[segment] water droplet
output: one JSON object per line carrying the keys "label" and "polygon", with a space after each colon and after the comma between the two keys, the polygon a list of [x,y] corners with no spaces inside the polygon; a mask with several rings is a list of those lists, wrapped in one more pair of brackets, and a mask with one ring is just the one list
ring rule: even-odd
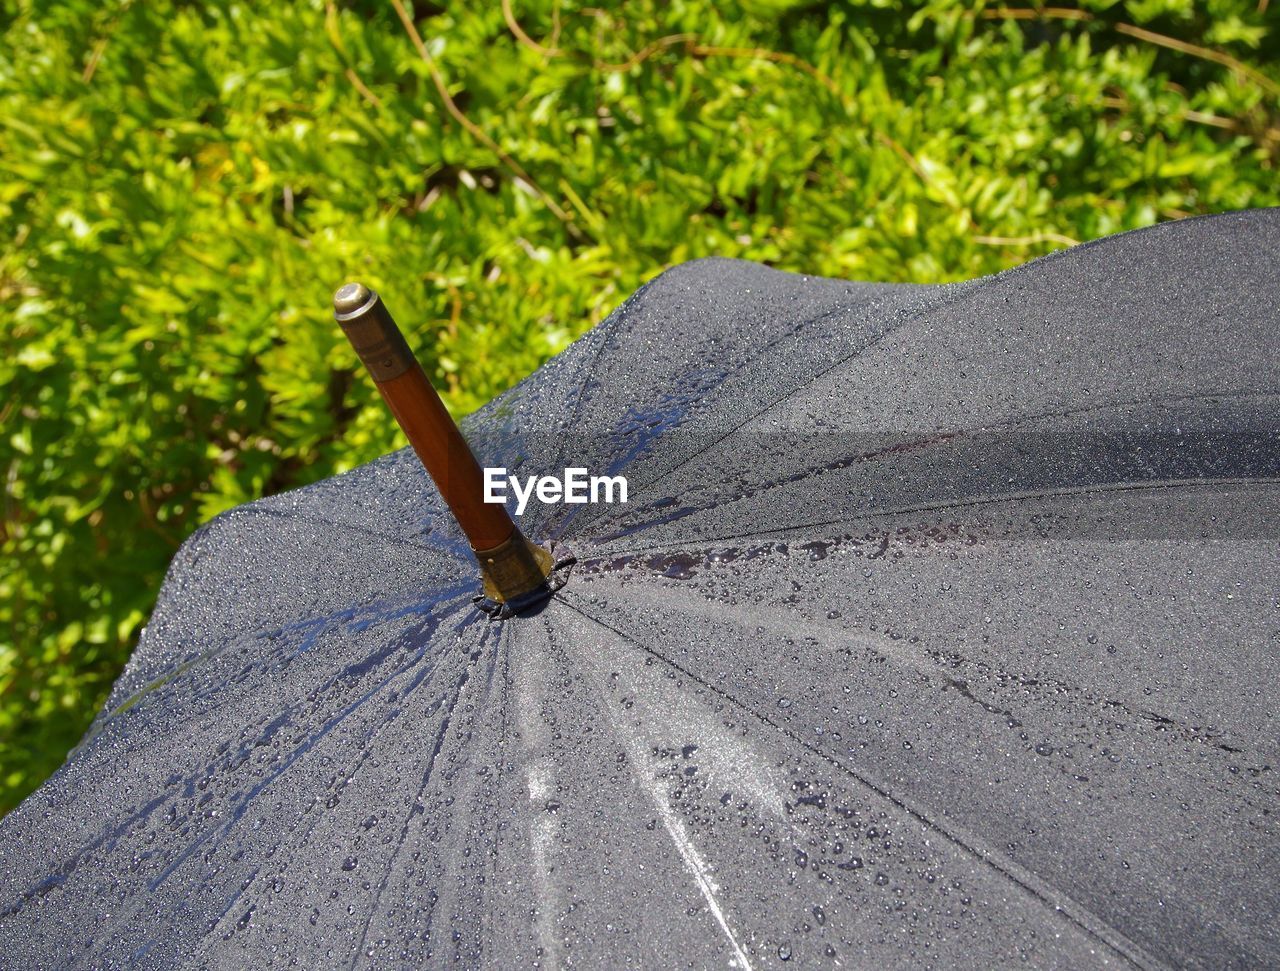
{"label": "water droplet", "polygon": [[785,942],[779,946],[777,953],[780,960],[785,961],[789,961],[791,957],[792,953],[790,945]]}

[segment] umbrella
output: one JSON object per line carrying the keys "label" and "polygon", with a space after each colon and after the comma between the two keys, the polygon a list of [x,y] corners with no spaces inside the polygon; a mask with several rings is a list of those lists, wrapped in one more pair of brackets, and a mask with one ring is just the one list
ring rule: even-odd
{"label": "umbrella", "polygon": [[[627,480],[627,502],[528,502],[518,532],[503,538],[501,508],[473,506],[455,523],[441,495],[474,495],[476,470],[437,423],[436,487],[409,449],[324,482],[230,511],[199,530],[178,552],[140,645],[87,736],[60,771],[0,824],[0,952],[11,967],[678,966],[1254,967],[1280,964],[1276,763],[1280,693],[1277,404],[1280,211],[1270,209],[1167,224],[1073,248],[990,278],[943,286],[883,286],[818,279],[717,258],[666,271],[577,343],[463,425],[475,454],[523,483],[574,468]],[[405,354],[371,292],[344,287],[337,312],[394,408],[424,389],[388,389]]]}

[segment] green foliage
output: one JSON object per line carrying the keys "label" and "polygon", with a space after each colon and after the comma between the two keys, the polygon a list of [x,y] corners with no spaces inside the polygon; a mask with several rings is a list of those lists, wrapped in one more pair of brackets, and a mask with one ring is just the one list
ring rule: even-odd
{"label": "green foliage", "polygon": [[[5,485],[0,581],[0,811],[11,806],[53,770],[82,732],[132,647],[176,545],[198,524],[227,507],[347,469],[401,444],[328,313],[332,289],[357,276],[385,293],[457,413],[471,411],[598,321],[632,289],[667,265],[706,254],[737,256],[824,275],[892,281],[944,281],[992,273],[1062,245],[1189,214],[1278,203],[1279,5],[1253,0],[1086,0],[1080,9],[1013,10],[962,0],[848,2],[641,0],[609,11],[567,0],[517,0],[509,23],[500,4],[415,5],[415,19],[435,68],[419,54],[393,6],[363,0],[233,4],[171,0],[3,0],[0,64],[0,465]],[[474,127],[463,125],[441,98],[433,71]]]}

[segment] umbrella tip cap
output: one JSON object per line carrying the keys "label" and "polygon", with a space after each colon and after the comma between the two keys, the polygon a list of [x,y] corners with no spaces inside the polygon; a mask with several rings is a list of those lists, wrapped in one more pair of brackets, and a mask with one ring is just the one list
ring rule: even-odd
{"label": "umbrella tip cap", "polygon": [[352,282],[344,285],[336,291],[333,301],[335,315],[342,317],[354,314],[362,310],[376,298],[375,293],[362,283]]}

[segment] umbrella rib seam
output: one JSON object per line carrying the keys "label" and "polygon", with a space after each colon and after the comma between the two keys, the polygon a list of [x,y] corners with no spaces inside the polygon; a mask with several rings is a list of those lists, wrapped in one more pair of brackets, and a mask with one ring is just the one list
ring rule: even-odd
{"label": "umbrella rib seam", "polygon": [[[762,410],[748,417],[710,444],[707,451],[734,434],[743,426],[759,417],[849,360],[868,349],[884,338],[913,322],[918,317],[952,300],[960,299],[963,293],[952,295],[940,292],[937,297],[922,304],[914,314],[873,337],[870,341],[765,406]],[[851,309],[848,304],[837,304],[818,314],[802,321],[790,332],[775,339],[736,366],[739,370],[786,340],[797,338],[803,331]],[[682,461],[642,484],[639,488],[648,488],[701,454],[701,452]],[[864,319],[880,307],[879,302],[874,298],[857,306]],[[949,285],[937,285],[937,290],[944,291],[949,288],[976,289],[970,282],[963,282]],[[589,525],[608,513],[606,508],[599,515],[585,518],[585,525]],[[615,331],[609,335],[610,339],[617,335]]]}
{"label": "umbrella rib seam", "polygon": [[[991,281],[985,281],[976,285],[958,283],[943,286],[958,288],[960,292],[945,292],[919,306],[904,319],[873,336],[865,343],[772,401],[760,410],[745,418],[709,444],[703,451],[690,456],[636,487],[637,490],[649,488],[733,435],[746,425],[764,415],[836,369],[876,346],[881,342],[906,327],[917,322],[926,314],[946,305],[958,302],[971,294],[981,291]],[[806,329],[836,315],[846,308],[837,306],[803,322],[797,330]]]}
{"label": "umbrella rib seam", "polygon": [[[995,851],[982,849],[958,835],[930,816],[838,759],[814,747],[799,736],[743,703],[731,694],[716,686],[630,635],[587,613],[575,604],[570,597],[561,592],[556,597],[581,616],[613,633],[653,657],[665,663],[704,688],[718,695],[820,759],[851,777],[1003,876],[1045,907],[1060,913],[1083,932],[1106,946],[1134,966],[1144,968],[1162,968],[1166,967],[1146,953],[1141,946],[1086,907],[1060,891],[1055,891],[1071,906],[1071,910],[1050,900],[1046,892],[1033,887],[1029,879],[1021,877],[999,859]],[[1100,927],[1114,934],[1118,942],[1093,926],[1079,914],[1085,914]]]}
{"label": "umbrella rib seam", "polygon": [[[1228,398],[1234,399],[1278,397],[1280,392],[1268,389],[1243,389],[1238,391],[1193,394],[1120,400],[1060,411],[1024,415],[991,424],[964,428],[954,428],[915,433],[927,438],[901,443],[912,446],[931,443],[934,439],[943,438],[949,441],[983,434],[998,430],[1012,430],[1022,425],[1050,419],[1145,406],[1159,407],[1172,404]],[[825,466],[810,467],[791,477],[756,484],[750,486],[753,496],[779,486],[784,487],[802,479],[838,471],[858,463],[874,461],[881,457],[877,452],[845,457]],[[634,508],[620,507],[616,510],[606,507],[586,525],[599,525],[629,514],[633,516],[653,506]],[[689,513],[704,511],[721,506],[723,501],[714,501],[705,505],[687,508]],[[720,439],[687,460],[705,455],[726,439]],[[647,488],[651,482],[641,488]]]}
{"label": "umbrella rib seam", "polygon": [[[1135,492],[1218,486],[1280,485],[1280,477],[1259,477],[1255,478],[1206,478],[1152,482],[1101,484],[1086,487],[982,497],[907,507],[869,510],[855,514],[862,519],[871,519],[923,512],[933,512],[987,505],[1120,492]],[[754,539],[779,533],[829,526],[847,525],[852,521],[852,517],[791,524],[769,529],[725,536],[701,538],[695,541],[674,541],[620,549],[606,547],[599,557],[583,558],[580,570],[587,571],[606,556],[624,556],[656,550],[681,549],[742,539]]]}

